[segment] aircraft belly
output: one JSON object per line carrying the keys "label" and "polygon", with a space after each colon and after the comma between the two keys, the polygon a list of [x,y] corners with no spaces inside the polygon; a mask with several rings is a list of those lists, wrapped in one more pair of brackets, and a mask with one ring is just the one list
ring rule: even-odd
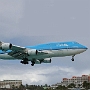
{"label": "aircraft belly", "polygon": [[62,56],[70,56],[74,55],[79,54],[85,50],[79,49],[63,49],[62,52]]}
{"label": "aircraft belly", "polygon": [[54,57],[58,57],[62,56],[60,57],[64,56],[63,51],[61,50],[52,50],[51,53],[41,55],[29,56],[28,55],[28,59],[33,59],[31,58],[38,59],[49,58]]}
{"label": "aircraft belly", "polygon": [[29,56],[28,57],[29,60],[34,59],[41,59],[45,58],[58,57],[70,56],[74,55],[79,54],[85,50],[77,49],[62,49],[60,50],[51,50],[51,53],[41,55]]}
{"label": "aircraft belly", "polygon": [[[33,56],[32,55],[27,57],[29,61],[30,60],[31,61],[33,59],[42,59],[46,58],[59,57],[70,56],[78,54],[80,54],[80,53],[85,51],[85,49],[63,49],[61,50],[51,50],[50,53],[41,55],[37,55]],[[15,59],[15,58],[7,54],[0,54],[0,59],[5,59],[10,60]]]}
{"label": "aircraft belly", "polygon": [[29,56],[28,57],[29,60],[35,59],[39,59],[50,58],[52,56],[48,54],[47,55],[43,54],[45,55],[41,55]]}

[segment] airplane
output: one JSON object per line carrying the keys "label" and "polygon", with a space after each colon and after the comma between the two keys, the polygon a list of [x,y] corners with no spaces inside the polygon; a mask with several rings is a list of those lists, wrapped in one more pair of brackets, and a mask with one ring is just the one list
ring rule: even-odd
{"label": "airplane", "polygon": [[57,42],[42,44],[37,45],[33,46],[29,46],[23,47],[11,44],[12,43],[5,43],[0,41],[0,59],[10,60],[14,60],[16,59],[21,60],[20,63],[25,64],[29,64],[29,61],[31,61],[31,66],[34,66],[34,64],[49,63],[51,63],[51,58],[54,57],[61,57],[68,56],[72,56],[72,59],[70,60],[74,61],[74,56],[83,52],[87,50],[88,48],[86,46],[82,45],[77,42],[73,41],[69,42]]}

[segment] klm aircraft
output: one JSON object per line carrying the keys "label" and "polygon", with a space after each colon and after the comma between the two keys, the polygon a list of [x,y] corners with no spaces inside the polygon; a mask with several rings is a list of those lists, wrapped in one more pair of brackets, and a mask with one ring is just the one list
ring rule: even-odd
{"label": "klm aircraft", "polygon": [[31,61],[31,66],[34,66],[34,64],[49,63],[51,63],[51,58],[54,57],[61,57],[68,56],[72,56],[72,59],[70,60],[74,61],[74,56],[83,52],[87,50],[87,47],[80,44],[76,42],[58,42],[43,44],[38,45],[34,46],[29,46],[23,47],[11,44],[12,43],[8,43],[0,42],[0,59],[4,59],[11,60],[16,59],[21,60],[20,63],[25,64],[29,64],[29,61]]}

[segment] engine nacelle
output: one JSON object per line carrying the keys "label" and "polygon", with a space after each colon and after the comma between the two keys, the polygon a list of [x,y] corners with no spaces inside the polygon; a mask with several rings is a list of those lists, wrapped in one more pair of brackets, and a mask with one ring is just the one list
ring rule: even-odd
{"label": "engine nacelle", "polygon": [[2,43],[2,45],[0,46],[2,50],[6,50],[4,51],[9,50],[10,50],[12,46],[12,44],[10,43]]}
{"label": "engine nacelle", "polygon": [[37,55],[37,52],[39,52],[35,49],[29,49],[31,50],[27,50],[27,54],[30,55]]}
{"label": "engine nacelle", "polygon": [[43,61],[43,63],[51,63],[51,58],[45,58]]}

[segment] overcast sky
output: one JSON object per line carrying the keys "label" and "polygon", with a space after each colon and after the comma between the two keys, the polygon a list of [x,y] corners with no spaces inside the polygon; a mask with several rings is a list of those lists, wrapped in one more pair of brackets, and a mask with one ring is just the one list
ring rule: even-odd
{"label": "overcast sky", "polygon": [[4,42],[10,42],[10,43],[22,46],[36,45],[37,44],[52,42],[71,41],[76,41],[88,47],[88,50],[85,52],[76,56],[75,57],[75,61],[73,62],[71,61],[71,57],[66,57],[52,58],[52,63],[50,64],[46,64],[36,65],[32,68],[30,64],[28,65],[23,65],[19,63],[21,62],[17,60],[15,61],[7,61],[1,60],[0,63],[0,80],[15,79],[19,79],[23,80],[23,84],[47,84],[54,84],[61,81],[64,77],[70,78],[73,76],[80,76],[83,74],[90,74],[90,29],[90,4],[90,0],[0,0],[0,40]]}

